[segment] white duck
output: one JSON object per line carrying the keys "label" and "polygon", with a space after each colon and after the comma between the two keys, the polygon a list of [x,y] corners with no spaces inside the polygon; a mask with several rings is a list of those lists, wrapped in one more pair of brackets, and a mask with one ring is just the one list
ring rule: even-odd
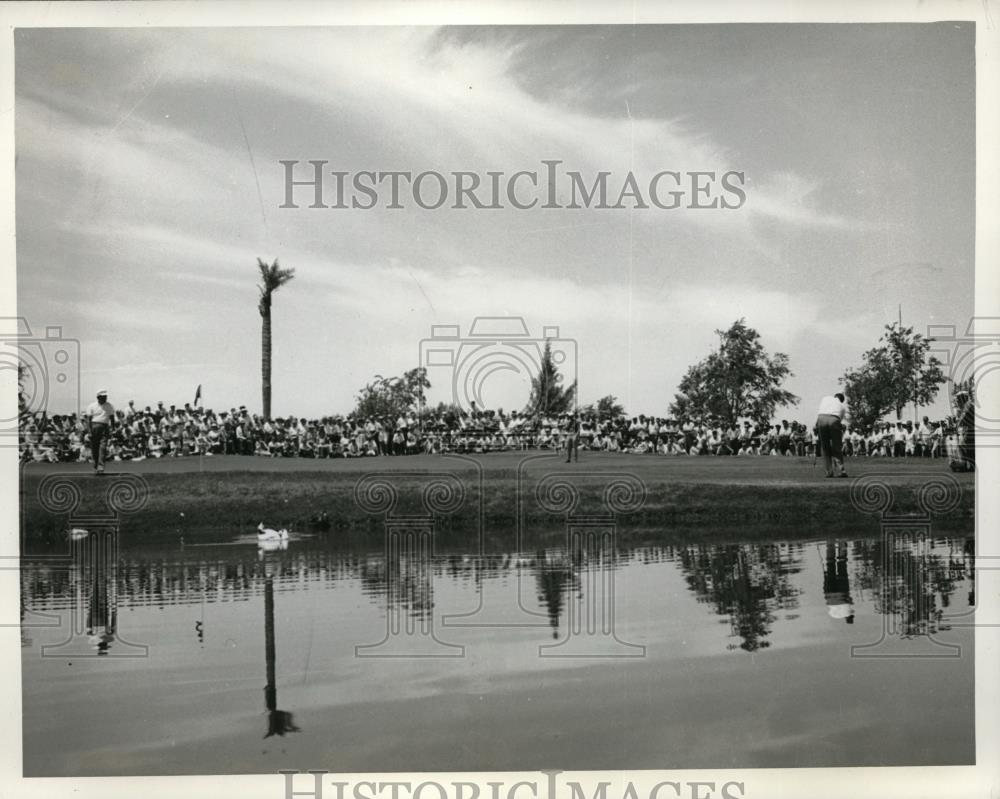
{"label": "white duck", "polygon": [[270,543],[274,543],[287,542],[289,535],[287,529],[282,529],[278,531],[269,528],[265,528],[262,521],[258,526],[258,544],[262,545]]}

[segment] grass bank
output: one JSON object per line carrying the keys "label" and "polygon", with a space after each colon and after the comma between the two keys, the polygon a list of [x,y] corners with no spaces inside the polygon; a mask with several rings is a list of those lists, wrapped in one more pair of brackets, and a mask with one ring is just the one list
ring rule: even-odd
{"label": "grass bank", "polygon": [[[563,529],[567,515],[542,506],[543,487],[557,481],[571,485],[576,501],[571,512],[579,517],[609,515],[608,485],[621,477],[640,487],[644,498],[634,511],[614,513],[623,536],[665,533],[733,540],[778,536],[785,538],[849,534],[878,534],[880,517],[852,503],[852,480],[827,480],[807,459],[663,458],[635,456],[592,456],[569,466],[550,456],[521,458],[512,453],[468,459],[422,457],[348,461],[275,461],[253,458],[222,458],[199,463],[197,459],[116,464],[114,470],[142,483],[147,496],[141,507],[123,517],[123,531],[149,541],[215,540],[252,531],[258,522],[299,531],[316,529],[309,520],[325,513],[331,530],[376,536],[383,531],[385,506],[372,501],[384,496],[375,491],[366,502],[355,494],[360,480],[375,481],[391,486],[397,497],[393,514],[423,514],[421,495],[437,474],[449,476],[458,501],[452,513],[436,514],[442,535],[476,540],[481,524],[486,538],[510,541],[519,519],[525,531]],[[107,493],[116,476],[94,477],[86,465],[26,467],[21,478],[21,519],[25,539],[56,540],[62,537],[69,520],[68,512],[54,513],[44,508],[38,493],[45,478],[56,476],[73,484],[80,498],[74,514],[107,512]],[[888,486],[893,515],[922,514],[919,493],[945,470],[941,462],[898,464],[864,461],[850,464],[853,474]],[[973,532],[974,482],[971,475],[959,475],[958,506],[932,518],[934,534],[964,535]],[[562,495],[550,494],[550,505]]]}

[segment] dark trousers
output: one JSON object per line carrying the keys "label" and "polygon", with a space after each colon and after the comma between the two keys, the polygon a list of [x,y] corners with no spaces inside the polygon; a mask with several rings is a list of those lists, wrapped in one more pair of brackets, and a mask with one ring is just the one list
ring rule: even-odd
{"label": "dark trousers", "polygon": [[91,430],[91,452],[94,469],[103,469],[105,461],[107,442],[107,437],[110,429],[108,425],[104,424],[93,424]]}
{"label": "dark trousers", "polygon": [[975,464],[975,428],[971,426],[961,426],[958,430],[958,439],[960,456],[968,468],[974,468]]}
{"label": "dark trousers", "polygon": [[839,417],[828,414],[821,414],[817,420],[817,430],[825,468],[828,477],[832,477],[835,472],[844,473],[842,444],[843,436],[843,429]]}

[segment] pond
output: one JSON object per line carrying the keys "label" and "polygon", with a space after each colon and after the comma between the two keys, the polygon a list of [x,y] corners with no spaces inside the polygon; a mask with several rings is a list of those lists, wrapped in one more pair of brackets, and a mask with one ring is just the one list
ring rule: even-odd
{"label": "pond", "polygon": [[493,771],[543,769],[636,769],[967,764],[975,760],[973,643],[974,549],[972,538],[931,538],[916,532],[877,538],[626,545],[601,531],[523,553],[432,552],[426,535],[405,530],[387,538],[341,535],[293,536],[284,549],[262,552],[252,537],[188,547],[146,546],[97,530],[60,553],[25,560],[22,573],[23,763],[26,776],[272,773],[280,769],[347,771]]}

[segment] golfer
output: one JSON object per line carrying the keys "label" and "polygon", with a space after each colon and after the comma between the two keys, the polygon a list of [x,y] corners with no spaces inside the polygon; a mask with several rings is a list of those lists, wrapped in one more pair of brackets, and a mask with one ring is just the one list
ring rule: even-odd
{"label": "golfer", "polygon": [[115,418],[115,411],[113,407],[107,400],[107,391],[102,389],[97,392],[96,401],[90,404],[85,411],[85,417],[90,440],[93,467],[96,474],[103,474],[108,436],[112,429]]}
{"label": "golfer", "polygon": [[848,476],[844,468],[842,447],[843,433],[843,425],[847,412],[844,393],[837,393],[831,396],[825,396],[821,401],[818,411],[816,426],[824,463],[827,478]]}
{"label": "golfer", "polygon": [[566,448],[567,452],[566,463],[570,463],[572,458],[573,462],[578,462],[578,440],[580,429],[580,423],[578,415],[574,414],[567,414],[567,418],[565,424]]}

